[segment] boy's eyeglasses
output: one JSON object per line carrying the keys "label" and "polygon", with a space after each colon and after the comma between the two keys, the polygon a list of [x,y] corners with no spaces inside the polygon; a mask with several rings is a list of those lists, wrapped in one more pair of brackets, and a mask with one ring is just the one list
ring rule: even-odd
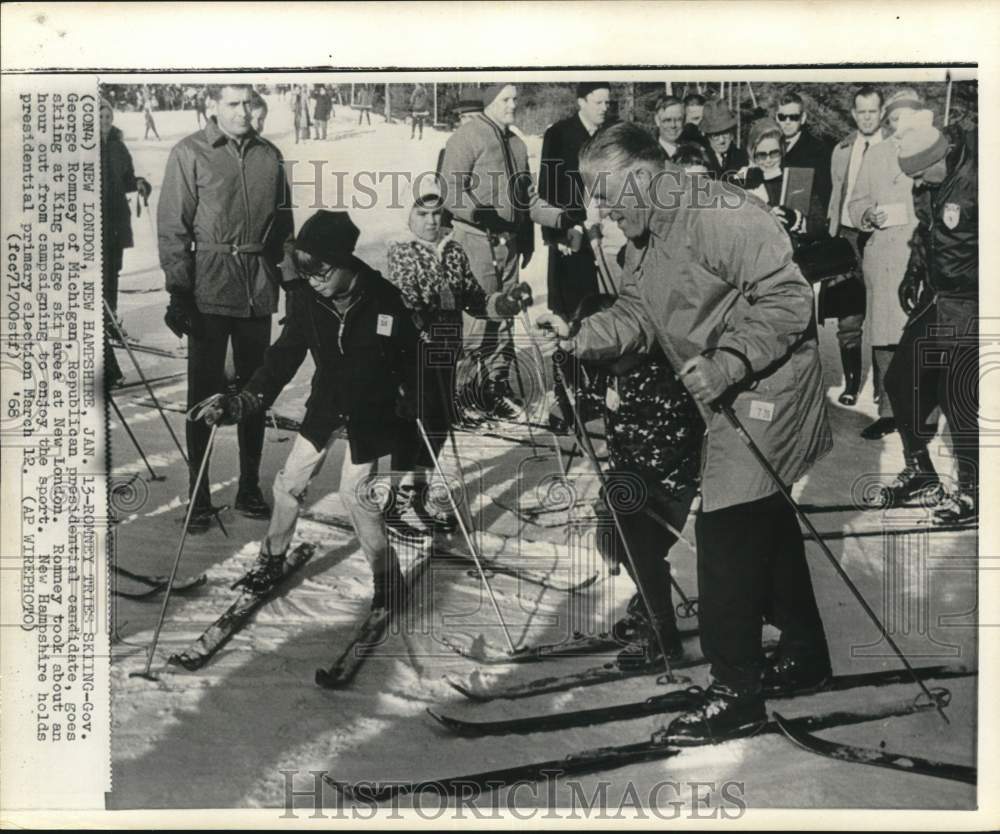
{"label": "boy's eyeglasses", "polygon": [[762,162],[774,159],[774,161],[781,158],[781,149],[774,149],[776,150],[757,152],[753,155],[756,162]]}
{"label": "boy's eyeglasses", "polygon": [[777,113],[777,120],[781,122],[787,121],[798,122],[802,119],[802,114],[798,113],[788,114]]}

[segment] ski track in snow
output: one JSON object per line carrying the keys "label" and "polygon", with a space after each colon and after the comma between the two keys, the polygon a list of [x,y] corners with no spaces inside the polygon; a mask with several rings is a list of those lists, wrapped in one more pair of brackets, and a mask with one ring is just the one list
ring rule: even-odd
{"label": "ski track in snow", "polygon": [[[338,655],[369,605],[371,572],[350,532],[302,521],[296,536],[319,543],[317,552],[280,597],[272,601],[198,673],[167,666],[158,684],[127,676],[143,666],[160,602],[114,601],[120,639],[112,655],[114,784],[108,807],[281,807],[285,785],[279,769],[298,770],[297,789],[311,786],[310,770],[325,770],[340,778],[431,778],[565,755],[580,749],[644,739],[670,715],[555,733],[472,740],[451,737],[423,714],[426,706],[481,720],[621,703],[664,691],[650,677],[514,701],[469,703],[442,679],[445,674],[488,677],[499,685],[583,669],[609,656],[480,668],[441,644],[442,635],[467,646],[478,638],[498,652],[506,648],[491,605],[472,566],[430,565],[408,634],[390,634],[347,689],[329,692],[313,685],[314,672]],[[659,780],[740,780],[750,807],[971,807],[976,796],[969,786],[835,762],[797,750],[776,736],[686,752],[672,759],[579,778],[579,790],[588,797],[607,779],[612,806],[632,779],[642,797]],[[502,509],[540,504],[536,484],[559,471],[548,432],[533,430],[541,460],[529,460],[532,448],[482,436],[485,430],[528,441],[527,428],[504,422],[477,432],[458,432],[461,472],[476,517],[485,559],[502,557],[567,580],[601,567],[599,556],[582,560],[569,515],[545,514],[537,526]],[[148,484],[148,501],[117,524],[116,543],[121,564],[146,573],[167,573],[177,545],[187,474],[143,386],[136,386],[118,402],[153,465],[168,481]],[[215,529],[188,540],[180,573],[208,572],[208,585],[172,599],[153,669],[194,640],[234,598],[229,586],[251,564],[267,525],[226,512],[230,539]],[[796,498],[817,503],[847,502],[856,475],[892,477],[903,464],[898,435],[876,444],[858,442],[857,433],[875,414],[869,377],[854,410],[835,404],[841,383],[833,323],[820,333],[836,448],[794,487]],[[620,615],[633,590],[627,576],[606,577],[580,594],[559,593],[497,574],[491,580],[516,644],[556,640],[577,628],[600,631]],[[447,134],[428,129],[422,142],[410,141],[408,125],[383,126],[356,133],[356,112],[338,107],[330,130],[347,138],[294,145],[287,104],[272,97],[266,132],[288,159],[324,158],[373,170],[431,170]],[[929,623],[971,609],[976,587],[971,571],[943,571],[922,584],[903,570],[890,590],[906,650],[922,653],[921,662],[967,662],[975,650],[973,630],[959,624],[941,635]],[[975,679],[952,682],[951,729],[926,714],[829,731],[826,738],[965,762],[975,747]],[[155,186],[147,219],[133,220],[136,247],[125,252],[122,289],[153,288],[163,278],[155,264],[155,205],[169,148],[195,127],[193,112],[155,114],[164,141],[142,141],[142,114],[117,113],[137,170]],[[814,544],[806,548],[837,672],[895,665]],[[892,560],[968,558],[966,540],[949,536],[930,539],[929,549],[875,538],[830,543],[834,553],[879,611],[886,602],[885,568]],[[386,244],[404,234],[406,208],[351,211],[362,232],[357,255],[384,270]],[[166,293],[122,294],[119,310],[129,330],[150,345],[177,347],[161,323]],[[913,693],[902,685],[876,691],[828,694],[781,705],[782,713],[849,707]],[[212,463],[215,503],[231,503],[238,469],[234,432],[221,433]],[[305,505],[343,518],[336,492],[344,444],[338,442]],[[265,495],[289,448],[290,432],[267,430],[262,477]],[[111,420],[115,476],[146,471],[124,431]],[[309,359],[279,401],[283,414],[301,416],[312,368]],[[695,591],[694,555],[680,543],[671,552],[672,571],[686,591]],[[821,531],[878,524],[874,514],[836,513],[813,518]],[[546,254],[541,244],[524,278],[534,286],[538,311],[544,306]],[[184,369],[182,360],[136,354],[149,379]],[[571,470],[583,504],[596,494],[588,464],[577,456]],[[186,382],[168,379],[153,389],[164,406],[185,400]],[[953,468],[947,444],[938,437],[930,448],[940,472]],[[930,638],[960,645],[962,657],[951,657]],[[696,685],[708,683],[705,666],[685,671]],[[609,227],[605,244],[612,262],[619,231]],[[167,419],[182,438],[183,415],[167,411]],[[526,137],[537,171],[540,137]],[[518,352],[531,353],[518,320]],[[417,556],[405,547],[399,556],[407,569]],[[441,545],[465,553],[460,535]],[[454,469],[450,444],[442,452],[446,470]],[[122,365],[131,383],[138,380],[126,356]],[[558,785],[557,800],[568,802],[568,787]],[[691,806],[691,796],[660,798]],[[296,211],[297,228],[312,211]],[[299,819],[312,812],[305,797]]]}

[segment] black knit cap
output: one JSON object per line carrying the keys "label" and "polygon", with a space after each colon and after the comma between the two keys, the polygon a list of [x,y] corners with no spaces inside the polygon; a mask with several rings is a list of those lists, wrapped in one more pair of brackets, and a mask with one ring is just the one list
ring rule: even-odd
{"label": "black knit cap", "polygon": [[351,220],[348,213],[344,211],[319,210],[304,223],[296,237],[295,248],[331,265],[341,264],[352,260],[352,255],[361,232]]}
{"label": "black knit cap", "polygon": [[610,82],[594,81],[596,82],[582,82],[577,85],[576,94],[577,98],[586,98],[588,95],[596,90],[602,89],[606,89],[610,91]]}

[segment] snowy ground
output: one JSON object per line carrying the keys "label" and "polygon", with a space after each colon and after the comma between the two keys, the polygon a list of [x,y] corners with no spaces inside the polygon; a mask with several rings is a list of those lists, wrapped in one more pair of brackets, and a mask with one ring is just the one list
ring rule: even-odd
{"label": "snowy ground", "polygon": [[[326,770],[339,779],[425,779],[556,757],[589,747],[642,740],[665,719],[649,718],[551,734],[467,740],[447,736],[423,712],[430,705],[472,718],[523,715],[636,700],[662,690],[651,678],[481,706],[466,702],[441,679],[445,673],[471,674],[476,666],[442,646],[441,635],[466,644],[480,635],[496,649],[505,647],[488,599],[475,573],[432,565],[409,623],[368,661],[349,690],[329,692],[313,685],[314,670],[336,658],[368,606],[369,570],[350,534],[322,524],[301,522],[297,536],[320,544],[318,553],[281,598],[273,602],[204,669],[194,674],[166,666],[155,684],[128,675],[142,667],[160,603],[115,600],[112,808],[282,807],[285,769],[298,771],[297,790],[313,784],[309,771]],[[774,736],[682,753],[666,762],[635,766],[580,779],[580,789],[588,798],[603,780],[609,783],[608,803],[616,808],[631,782],[642,798],[660,780],[739,780],[749,807],[974,808],[975,788],[950,782],[834,762],[803,752]],[[976,536],[967,533],[856,539],[830,543],[835,554],[916,662],[975,664]],[[536,431],[542,458],[532,458],[529,445],[458,433],[463,480],[477,513],[487,551],[517,554],[536,569],[553,570],[557,582],[579,580],[602,567],[565,515],[549,514],[530,524],[505,508],[538,504],[536,486],[558,470],[547,435]],[[142,389],[134,385],[114,395],[164,482],[136,481],[117,534],[118,562],[134,571],[167,574],[177,545],[186,477],[179,455]],[[142,141],[142,114],[117,116],[139,173],[155,186],[149,213],[133,221],[137,247],[125,253],[120,308],[127,330],[147,344],[173,350],[183,347],[161,323],[166,300],[156,256],[153,210],[169,148],[196,127],[194,112],[156,113],[161,140]],[[274,98],[265,133],[291,159],[328,161],[328,170],[431,171],[447,134],[428,129],[419,143],[403,124],[357,126],[355,113],[338,107],[328,141],[295,146],[286,106]],[[208,586],[173,598],[153,669],[190,643],[229,603],[231,583],[251,562],[267,525],[228,513],[229,539],[216,530],[188,540],[181,573],[208,572]],[[835,404],[841,381],[832,327],[821,336],[837,448],[796,487],[801,500],[842,504],[864,478],[892,476],[902,465],[899,440],[866,444],[856,434],[874,415],[870,379],[855,410]],[[613,620],[632,591],[627,578],[602,575],[586,592],[568,595],[498,575],[491,580],[516,643],[554,640],[578,628],[596,628]],[[975,762],[976,680],[952,681],[951,727],[929,713],[830,731],[828,737],[961,763]],[[837,673],[895,666],[889,652],[814,544],[808,544],[811,565]],[[384,267],[386,244],[405,229],[405,208],[384,208],[391,180],[378,187],[380,204],[351,212],[362,232],[358,254],[378,268]],[[781,711],[790,715],[912,697],[914,686],[897,686],[876,692],[858,690],[785,702]],[[185,396],[183,361],[138,355],[164,406],[182,408]],[[217,503],[232,503],[237,473],[235,432],[224,428],[213,462],[212,481]],[[830,513],[813,517],[820,530],[896,525],[899,514]],[[123,430],[111,420],[114,472],[124,480],[146,472]],[[339,513],[336,492],[341,443],[308,497],[318,510]],[[500,679],[524,680],[595,664],[587,658],[516,667],[489,667]],[[264,483],[269,484],[290,449],[291,433],[269,428],[264,455]],[[275,407],[283,416],[300,417],[312,368],[304,367]],[[695,593],[694,553],[680,542],[671,555],[678,582]],[[541,250],[525,274],[544,308],[545,252]],[[594,480],[578,457],[572,469],[582,498],[593,494]],[[938,441],[933,448],[943,472],[951,469],[946,448]],[[518,803],[546,802],[546,793],[519,791]],[[571,789],[559,782],[553,796],[564,807]],[[183,438],[183,417],[169,411],[171,423]],[[507,426],[500,431],[525,440],[525,428]],[[123,353],[119,357],[130,383],[137,378]],[[540,138],[528,137],[536,170]],[[706,683],[704,666],[691,672],[693,683]],[[297,226],[312,212],[297,210]]]}

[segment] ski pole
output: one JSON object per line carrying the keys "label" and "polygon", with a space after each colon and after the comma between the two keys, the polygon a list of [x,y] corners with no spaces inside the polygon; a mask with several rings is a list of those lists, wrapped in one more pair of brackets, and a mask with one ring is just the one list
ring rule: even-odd
{"label": "ski pole", "polygon": [[[537,444],[535,440],[531,419],[528,409],[526,395],[527,394],[515,351],[513,361],[514,369],[522,395],[525,399],[524,406],[525,423],[528,429],[529,439],[535,456],[537,457]],[[497,290],[501,289],[503,277],[501,269],[497,258],[494,237],[491,232],[487,232],[487,239],[489,246]],[[513,336],[513,324],[511,320],[511,333]]]}
{"label": "ski pole", "polygon": [[812,537],[818,544],[831,564],[853,594],[923,693],[935,707],[945,723],[950,723],[939,700],[934,697],[926,685],[919,677],[908,660],[853,581],[835,557],[810,520],[793,498],[777,472],[751,437],[729,404],[717,402],[712,406],[715,410],[723,414],[738,436],[770,478],[784,499],[789,503]]}
{"label": "ski pole", "polygon": [[595,224],[586,232],[590,246],[595,258],[595,264],[601,284],[602,291],[605,295],[616,296],[619,294],[615,290],[609,267],[601,243],[603,236],[600,224]]}
{"label": "ski pole", "polygon": [[[521,320],[533,349],[538,365],[539,376],[542,381],[541,390],[545,389],[543,376],[544,372],[544,357],[531,329],[531,324],[526,311],[522,309],[521,314]],[[550,432],[552,439],[554,448],[560,471],[563,475],[567,474],[567,468],[564,462],[562,454],[562,449],[557,436],[554,432]]]}
{"label": "ski pole", "polygon": [[157,475],[153,469],[136,437],[126,421],[116,402],[110,392],[107,392],[107,398],[118,419],[136,448],[149,472],[152,481],[161,481],[165,480],[166,476]]}
{"label": "ski pole", "polygon": [[126,336],[119,324],[107,300],[103,299],[104,306],[112,326],[116,332],[119,339],[125,348],[137,372],[152,400],[185,463],[189,465],[188,458],[167,417],[152,387],[149,383],[136,357],[129,344]]}
{"label": "ski pole", "polygon": [[662,654],[665,667],[665,675],[667,680],[673,679],[667,647],[659,630],[652,625],[655,621],[652,605],[646,590],[638,579],[639,575],[637,564],[625,534],[622,522],[613,504],[605,475],[599,464],[592,442],[576,406],[575,394],[567,387],[561,366],[557,360],[554,367],[558,380],[563,386],[570,404],[581,447],[594,470],[606,498],[606,502],[629,564],[636,579],[636,584],[649,618],[650,625]]}
{"label": "ski pole", "polygon": [[187,535],[196,502],[194,498],[197,494],[205,473],[218,428],[218,423],[212,426],[205,453],[202,459],[183,526],[180,540],[166,588],[164,597],[151,645],[149,649],[146,665],[143,671],[130,673],[130,677],[142,677],[155,682],[159,679],[151,673],[151,667],[166,613],[170,597],[177,574]]}
{"label": "ski pole", "polygon": [[513,655],[517,651],[496,599],[494,592],[481,562],[478,552],[463,518],[462,513],[448,483],[443,470],[423,425],[423,421],[418,417],[416,421],[417,426],[438,475],[442,480],[450,502],[465,541],[482,580],[485,585],[499,622],[503,630],[509,649],[509,653]]}

